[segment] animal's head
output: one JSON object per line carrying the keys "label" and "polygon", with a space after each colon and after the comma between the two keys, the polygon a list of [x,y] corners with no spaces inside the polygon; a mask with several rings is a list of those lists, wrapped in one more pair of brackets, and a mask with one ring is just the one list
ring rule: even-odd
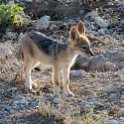
{"label": "animal's head", "polygon": [[93,53],[91,49],[90,42],[88,38],[85,33],[85,27],[82,21],[78,21],[80,22],[75,26],[73,26],[70,30],[69,34],[70,42],[70,47],[76,52],[82,54],[80,55],[89,56],[93,56]]}

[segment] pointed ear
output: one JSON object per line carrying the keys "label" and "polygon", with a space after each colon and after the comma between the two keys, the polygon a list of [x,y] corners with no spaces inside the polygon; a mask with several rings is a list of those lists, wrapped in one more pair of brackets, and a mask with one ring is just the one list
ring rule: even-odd
{"label": "pointed ear", "polygon": [[81,21],[79,21],[77,25],[76,24],[77,29],[80,34],[85,33],[85,27],[83,22]]}
{"label": "pointed ear", "polygon": [[72,27],[71,28],[69,33],[69,37],[74,40],[75,40],[78,34],[77,28],[74,26]]}

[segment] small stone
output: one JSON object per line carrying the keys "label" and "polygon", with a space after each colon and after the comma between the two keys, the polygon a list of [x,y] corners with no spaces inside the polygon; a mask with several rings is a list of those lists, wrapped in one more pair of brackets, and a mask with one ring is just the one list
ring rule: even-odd
{"label": "small stone", "polygon": [[83,15],[85,11],[84,10],[80,10],[79,13],[79,14]]}
{"label": "small stone", "polygon": [[11,109],[10,112],[12,114],[16,112],[15,110]]}
{"label": "small stone", "polygon": [[99,110],[97,109],[103,109],[104,107],[105,106],[101,103],[97,101],[91,101],[93,102],[88,102],[88,104],[92,106],[92,108]]}
{"label": "small stone", "polygon": [[120,98],[120,94],[118,93],[112,93],[110,96],[111,99],[119,99]]}
{"label": "small stone", "polygon": [[107,85],[109,86],[104,87],[103,91],[106,95],[106,92],[108,94],[112,93],[116,93],[117,89],[113,86],[111,85]]}
{"label": "small stone", "polygon": [[5,110],[8,112],[10,112],[12,108],[10,107],[12,106],[6,106]]}
{"label": "small stone", "polygon": [[99,17],[95,17],[94,20],[97,25],[101,28],[107,28],[108,27],[108,23],[105,19],[104,21],[103,19]]}
{"label": "small stone", "polygon": [[119,120],[123,122],[124,122],[124,117],[120,117]]}
{"label": "small stone", "polygon": [[6,30],[6,35],[7,39],[11,39],[9,40],[13,39],[17,39],[17,33],[16,33]]}
{"label": "small stone", "polygon": [[50,16],[44,15],[46,16],[41,17],[40,20],[39,19],[35,26],[36,28],[36,30],[40,31],[47,30],[50,24]]}
{"label": "small stone", "polygon": [[61,99],[59,95],[55,96],[54,95],[53,102],[55,104],[59,104],[61,101]]}
{"label": "small stone", "polygon": [[124,100],[124,94],[121,95],[121,100]]}
{"label": "small stone", "polygon": [[85,104],[83,108],[85,112],[90,112],[91,110],[92,109],[93,109],[91,105],[87,104],[86,105]]}
{"label": "small stone", "polygon": [[85,16],[85,18],[92,18],[92,19],[96,17],[98,17],[98,13],[95,11],[94,11],[87,13]]}
{"label": "small stone", "polygon": [[106,124],[119,124],[119,122],[115,120],[108,120]]}
{"label": "small stone", "polygon": [[49,30],[53,30],[57,29],[57,26],[55,24],[51,24],[50,28],[49,29]]}
{"label": "small stone", "polygon": [[82,70],[71,70],[70,74],[71,76],[84,77],[86,74],[86,72]]}
{"label": "small stone", "polygon": [[24,0],[27,2],[32,2],[32,0]]}
{"label": "small stone", "polygon": [[114,4],[112,2],[108,2],[108,6],[110,6]]}
{"label": "small stone", "polygon": [[6,4],[13,4],[16,3],[12,0],[11,0]]}
{"label": "small stone", "polygon": [[102,35],[106,34],[105,33],[104,29],[99,29],[98,32]]}
{"label": "small stone", "polygon": [[26,98],[22,98],[20,99],[16,100],[12,103],[14,104],[19,105],[28,105],[30,103],[26,100],[24,99]]}
{"label": "small stone", "polygon": [[96,30],[96,27],[93,25],[91,25],[90,29],[91,27],[91,30]]}
{"label": "small stone", "polygon": [[124,114],[124,108],[120,108],[120,110],[118,112],[118,116],[123,116]]}

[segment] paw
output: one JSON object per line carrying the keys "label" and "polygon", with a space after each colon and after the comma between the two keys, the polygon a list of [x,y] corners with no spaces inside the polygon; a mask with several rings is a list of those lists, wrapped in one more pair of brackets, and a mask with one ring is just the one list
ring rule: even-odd
{"label": "paw", "polygon": [[37,89],[38,87],[36,83],[32,82],[31,85],[32,83],[32,89]]}
{"label": "paw", "polygon": [[37,89],[37,84],[32,81],[30,83],[26,83],[25,86],[27,88],[33,92],[35,92],[33,91]]}
{"label": "paw", "polygon": [[70,91],[64,91],[63,95],[67,97],[68,96],[74,97],[75,96],[73,92],[69,90]]}
{"label": "paw", "polygon": [[32,90],[32,84],[30,83],[26,83],[25,85],[25,89],[26,88],[30,90]]}

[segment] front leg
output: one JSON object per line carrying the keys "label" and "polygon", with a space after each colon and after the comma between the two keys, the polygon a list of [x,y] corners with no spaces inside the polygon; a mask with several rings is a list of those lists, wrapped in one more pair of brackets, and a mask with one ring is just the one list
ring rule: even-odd
{"label": "front leg", "polygon": [[56,66],[54,66],[53,69],[53,74],[52,72],[53,77],[53,81],[54,91],[54,97],[53,102],[58,104],[58,102],[59,104],[61,99],[60,96],[60,72],[61,72],[59,68]]}
{"label": "front leg", "polygon": [[62,73],[63,81],[63,87],[64,95],[68,96],[69,95],[73,96],[74,98],[74,94],[70,89],[69,84],[70,86],[70,81],[69,76],[70,78],[69,74],[70,76],[70,67],[65,66],[63,69]]}
{"label": "front leg", "polygon": [[56,96],[60,96],[60,71],[58,67],[54,66],[53,69],[53,74],[52,72],[53,76],[53,80],[54,92],[55,97]]}

